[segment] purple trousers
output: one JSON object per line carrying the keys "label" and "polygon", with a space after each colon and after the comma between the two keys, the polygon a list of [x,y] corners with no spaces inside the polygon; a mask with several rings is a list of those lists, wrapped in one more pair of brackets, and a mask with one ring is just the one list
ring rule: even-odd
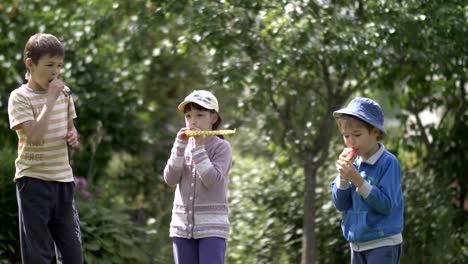
{"label": "purple trousers", "polygon": [[226,241],[224,238],[216,237],[210,237],[198,239],[189,239],[174,237],[173,240],[173,246],[174,264],[224,264],[225,253],[226,249]]}

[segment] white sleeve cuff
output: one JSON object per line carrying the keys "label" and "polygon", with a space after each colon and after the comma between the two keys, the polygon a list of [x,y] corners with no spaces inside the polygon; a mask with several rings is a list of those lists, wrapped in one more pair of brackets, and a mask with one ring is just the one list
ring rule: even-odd
{"label": "white sleeve cuff", "polygon": [[209,159],[206,159],[200,162],[195,165],[200,176],[201,175],[206,175],[206,174],[213,166]]}
{"label": "white sleeve cuff", "polygon": [[203,152],[206,152],[204,145],[200,145],[202,146],[198,146],[192,149],[192,155],[195,156]]}
{"label": "white sleeve cuff", "polygon": [[170,165],[175,168],[181,168],[183,167],[183,163],[185,158],[184,156],[172,156],[170,160]]}
{"label": "white sleeve cuff", "polygon": [[365,200],[368,197],[373,187],[366,181],[365,180],[361,186],[362,187],[356,188],[356,190]]}
{"label": "white sleeve cuff", "polygon": [[185,149],[189,142],[185,141],[178,139],[177,139],[174,141],[173,148],[173,152],[177,154],[177,156],[183,156],[184,154]]}
{"label": "white sleeve cuff", "polygon": [[350,186],[350,182],[346,180],[342,180],[340,176],[340,174],[338,174],[335,179],[334,182],[339,189],[344,190],[348,189]]}

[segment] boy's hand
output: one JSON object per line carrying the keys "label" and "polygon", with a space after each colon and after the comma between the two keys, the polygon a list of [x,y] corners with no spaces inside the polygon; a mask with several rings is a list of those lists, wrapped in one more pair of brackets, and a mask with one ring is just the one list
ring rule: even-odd
{"label": "boy's hand", "polygon": [[338,171],[340,174],[340,178],[351,182],[357,187],[359,187],[362,185],[363,181],[362,177],[352,163],[356,156],[356,152],[355,149],[351,148],[345,148],[340,155],[338,160],[336,162],[336,167]]}
{"label": "boy's hand", "polygon": [[344,148],[342,152],[339,157],[340,160],[344,160],[350,162],[351,162],[355,159],[356,155],[357,154],[355,149],[351,148]]}
{"label": "boy's hand", "polygon": [[49,83],[49,87],[48,91],[49,97],[51,97],[56,100],[63,91],[65,86],[62,80],[55,78]]}
{"label": "boy's hand", "polygon": [[68,131],[65,137],[66,142],[72,147],[77,147],[79,144],[78,138],[78,134],[76,128],[73,127],[72,129],[68,130]]}
{"label": "boy's hand", "polygon": [[340,160],[337,160],[336,165],[336,167],[339,173],[342,180],[346,180],[351,182],[354,186],[359,187],[361,186],[364,180],[363,179],[357,170],[354,166],[354,165],[348,162],[340,162]]}

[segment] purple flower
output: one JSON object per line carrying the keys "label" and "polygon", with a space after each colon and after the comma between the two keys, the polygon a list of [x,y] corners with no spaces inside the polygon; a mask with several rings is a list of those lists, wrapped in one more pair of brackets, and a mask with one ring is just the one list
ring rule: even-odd
{"label": "purple flower", "polygon": [[94,191],[96,195],[98,195],[99,196],[102,192],[102,188],[98,187],[95,187]]}
{"label": "purple flower", "polygon": [[75,185],[76,183],[77,188],[82,189],[86,188],[87,184],[87,182],[86,178],[82,177],[74,177]]}
{"label": "purple flower", "polygon": [[92,194],[89,192],[85,190],[82,190],[81,189],[80,194],[84,199],[88,199],[91,198]]}

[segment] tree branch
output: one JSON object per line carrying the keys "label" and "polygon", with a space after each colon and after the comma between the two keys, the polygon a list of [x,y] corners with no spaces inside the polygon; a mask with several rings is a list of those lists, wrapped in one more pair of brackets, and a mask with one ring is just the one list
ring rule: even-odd
{"label": "tree branch", "polygon": [[282,139],[282,144],[284,148],[286,145],[286,135],[288,131],[292,130],[296,136],[297,132],[293,126],[292,122],[291,121],[292,119],[290,115],[288,110],[289,106],[282,108],[286,110],[284,111],[283,112],[275,100],[273,95],[273,91],[269,90],[270,92],[268,93],[269,99],[273,109],[278,116],[279,116],[280,120],[284,127]]}
{"label": "tree branch", "polygon": [[412,103],[410,103],[408,109],[415,117],[416,119],[416,123],[421,133],[421,138],[422,136],[423,141],[427,148],[430,153],[432,149],[432,145],[430,142],[424,126],[419,116],[419,110],[417,110],[415,106],[412,105]]}

